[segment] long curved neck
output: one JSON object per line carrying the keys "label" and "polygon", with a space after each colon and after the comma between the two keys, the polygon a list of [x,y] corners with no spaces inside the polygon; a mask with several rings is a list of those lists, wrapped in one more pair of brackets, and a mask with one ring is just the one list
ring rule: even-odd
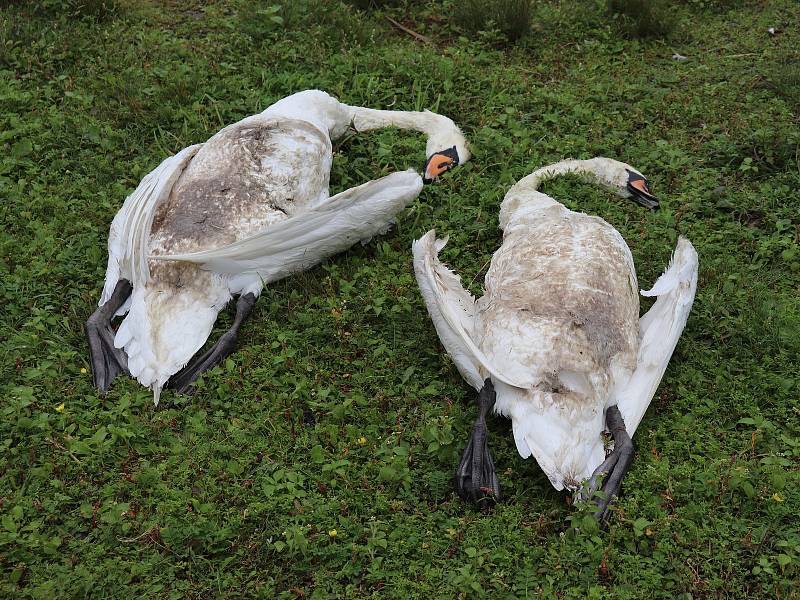
{"label": "long curved neck", "polygon": [[353,106],[349,106],[352,123],[358,132],[388,127],[396,127],[400,129],[412,130],[424,133],[427,137],[426,151],[429,156],[433,153],[454,146],[463,147],[464,139],[460,130],[450,118],[428,111],[421,112],[409,111],[397,111],[379,110]]}
{"label": "long curved neck", "polygon": [[453,121],[447,117],[428,111],[421,112],[377,110],[343,104],[328,94],[319,90],[306,90],[284,98],[267,108],[262,114],[268,116],[278,116],[309,121],[328,133],[333,140],[343,136],[351,124],[359,131],[366,131],[379,128],[394,127],[421,132],[427,136],[427,155],[456,146],[462,163],[469,159],[469,154],[463,134]]}
{"label": "long curved neck", "polygon": [[554,199],[538,191],[541,184],[546,181],[567,173],[571,173],[589,176],[593,180],[607,187],[611,185],[612,177],[608,159],[595,158],[587,160],[581,160],[567,159],[538,169],[522,179],[509,189],[502,203],[500,213],[500,227],[504,230],[514,214],[522,208],[531,209],[539,209],[560,204]]}
{"label": "long curved neck", "polygon": [[586,160],[567,159],[538,169],[519,181],[514,187],[520,186],[530,190],[536,191],[543,182],[557,177],[561,175],[570,173],[589,176],[594,181],[605,186],[610,186],[610,175],[608,167],[603,159],[594,158]]}

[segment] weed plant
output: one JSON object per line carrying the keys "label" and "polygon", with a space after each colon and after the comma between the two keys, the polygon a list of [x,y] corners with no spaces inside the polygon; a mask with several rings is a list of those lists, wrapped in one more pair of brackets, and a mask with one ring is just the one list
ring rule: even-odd
{"label": "weed plant", "polygon": [[531,28],[531,0],[464,0],[454,3],[453,16],[456,24],[471,33],[496,29],[510,42],[514,42],[528,34]]}
{"label": "weed plant", "polygon": [[676,18],[674,9],[668,0],[608,0],[609,11],[617,18],[620,28],[629,36],[633,38],[667,38],[674,30],[676,23]]}
{"label": "weed plant", "polygon": [[104,20],[117,16],[125,6],[123,0],[40,0],[36,1],[24,0],[8,0],[9,7],[17,9],[24,13],[54,16],[65,16],[71,18],[88,18],[98,20]]}
{"label": "weed plant", "polygon": [[800,110],[800,55],[795,55],[782,60],[776,61],[768,67],[766,76],[768,85],[774,92],[797,110]]}
{"label": "weed plant", "polygon": [[371,10],[387,8],[408,7],[416,4],[420,4],[422,0],[347,0],[347,2],[362,10]]}

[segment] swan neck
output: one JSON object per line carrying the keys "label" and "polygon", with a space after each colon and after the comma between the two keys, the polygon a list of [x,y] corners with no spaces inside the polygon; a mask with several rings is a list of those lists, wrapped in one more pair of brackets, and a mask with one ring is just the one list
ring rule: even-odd
{"label": "swan neck", "polygon": [[538,190],[541,184],[547,181],[565,174],[574,173],[572,174],[587,175],[591,179],[599,184],[608,186],[607,168],[596,159],[582,160],[567,159],[538,169],[527,177],[531,178],[530,187],[534,190]]}
{"label": "swan neck", "polygon": [[608,160],[600,158],[586,160],[578,160],[568,159],[538,169],[516,183],[507,193],[501,206],[500,217],[500,226],[504,231],[515,215],[519,216],[522,212],[539,210],[552,206],[561,205],[556,200],[538,190],[542,183],[568,173],[586,175],[594,181],[607,187],[612,187],[611,170]]}
{"label": "swan neck", "polygon": [[434,153],[453,146],[462,147],[464,139],[458,127],[448,117],[427,111],[422,112],[408,111],[395,111],[381,110],[358,107],[351,107],[351,121],[358,132],[388,127],[394,127],[405,130],[412,130],[425,134],[427,138],[426,148],[428,156]]}

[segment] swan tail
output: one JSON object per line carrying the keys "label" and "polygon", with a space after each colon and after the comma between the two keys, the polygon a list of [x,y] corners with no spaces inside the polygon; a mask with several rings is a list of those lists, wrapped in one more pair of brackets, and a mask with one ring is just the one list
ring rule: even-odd
{"label": "swan tail", "polygon": [[[99,305],[105,304],[111,296],[120,277],[129,280],[135,288],[146,283],[149,279],[149,270],[147,260],[147,252],[151,227],[157,208],[169,195],[175,182],[203,144],[198,144],[186,148],[166,159],[150,173],[144,177],[138,186],[126,199],[122,207],[115,216],[111,225],[108,244],[108,262],[104,286]],[[124,314],[130,307],[130,302],[126,302],[116,314]]]}
{"label": "swan tail", "polygon": [[204,286],[198,283],[178,289],[170,288],[161,289],[155,281],[135,288],[130,298],[130,309],[115,335],[114,344],[117,348],[123,348],[128,358],[129,373],[143,385],[152,389],[154,393],[154,403],[158,404],[161,390],[171,376],[178,372],[204,344],[209,337],[218,313],[231,297],[225,286],[211,284]]}
{"label": "swan tail", "polygon": [[589,418],[579,419],[541,396],[545,393],[538,390],[525,390],[499,383],[495,385],[496,397],[495,411],[511,419],[514,440],[519,454],[524,460],[533,456],[556,490],[569,489],[574,490],[579,488],[581,484],[605,458],[604,443],[600,433],[604,430],[602,410]]}
{"label": "swan tail", "polygon": [[345,191],[330,198],[327,202],[308,211],[285,220],[259,233],[220,248],[188,254],[151,256],[152,260],[181,261],[192,262],[207,270],[233,275],[255,272],[266,284],[294,273],[305,270],[361,241],[365,243],[373,237],[386,231],[392,224],[397,214],[419,195],[422,188],[422,179],[414,170],[396,173]]}

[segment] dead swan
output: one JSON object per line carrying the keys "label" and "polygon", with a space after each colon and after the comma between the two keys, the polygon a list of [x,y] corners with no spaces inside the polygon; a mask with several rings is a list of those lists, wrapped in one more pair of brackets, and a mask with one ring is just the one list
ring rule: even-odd
{"label": "dead swan", "polygon": [[[500,493],[486,439],[485,417],[490,409],[511,419],[516,446],[523,459],[533,455],[556,489],[581,489],[585,498],[597,491],[602,473],[607,475],[596,517],[603,518],[633,457],[631,438],[654,394],[686,322],[695,295],[698,261],[696,251],[687,239],[680,237],[669,267],[645,296],[658,296],[654,306],[640,319],[635,269],[630,250],[618,232],[603,219],[570,210],[537,189],[543,180],[570,172],[586,174],[625,197],[651,208],[658,206],[641,173],[626,164],[603,157],[588,160],[567,160],[539,169],[513,186],[503,200],[499,220],[504,233],[502,247],[494,254],[485,279],[485,295],[477,301],[461,286],[459,278],[439,262],[438,253],[446,244],[430,231],[413,245],[415,274],[440,339],[466,381],[479,391],[480,414],[457,474],[458,492],[475,500]],[[615,439],[615,450],[606,458],[602,436],[606,424]]]}
{"label": "dead swan", "polygon": [[[278,101],[263,112],[226,127],[202,144],[194,145],[163,161],[130,195],[112,222],[108,246],[109,258],[103,293],[97,310],[86,323],[95,386],[105,392],[117,374],[125,371],[153,390],[156,404],[164,384],[185,392],[202,372],[217,364],[234,349],[239,328],[252,309],[263,285],[307,268],[387,229],[395,215],[419,194],[423,181],[415,171],[398,172],[329,197],[329,175],[332,159],[332,140],[341,137],[351,126],[360,131],[391,126],[423,132],[428,136],[425,179],[429,181],[470,157],[462,133],[449,118],[430,112],[383,111],[345,105],[322,91],[307,90]],[[235,323],[210,350],[185,365],[207,340],[219,312],[238,293]],[[116,334],[111,327],[112,317],[127,314]]]}

